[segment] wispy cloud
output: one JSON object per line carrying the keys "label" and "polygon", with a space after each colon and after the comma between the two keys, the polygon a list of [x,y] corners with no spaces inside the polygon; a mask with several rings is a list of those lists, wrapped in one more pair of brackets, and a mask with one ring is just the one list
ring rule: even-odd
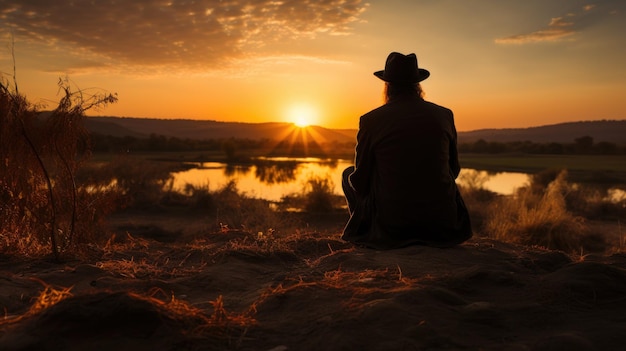
{"label": "wispy cloud", "polygon": [[74,54],[127,65],[150,66],[213,67],[225,64],[232,59],[240,59],[249,53],[269,43],[313,37],[321,34],[340,35],[350,33],[350,25],[358,20],[367,5],[360,0],[199,0],[194,1],[174,0],[140,0],[130,1],[108,0],[78,0],[68,1],[32,0],[0,0],[0,30],[13,33],[16,40],[44,43],[51,47],[58,45],[72,48]]}
{"label": "wispy cloud", "polygon": [[597,8],[597,4],[590,4],[582,7],[578,12],[572,13],[568,13],[562,16],[552,18],[546,27],[532,32],[504,37],[495,39],[496,44],[522,44],[544,42],[552,42],[565,40],[575,34],[589,23],[588,19]]}

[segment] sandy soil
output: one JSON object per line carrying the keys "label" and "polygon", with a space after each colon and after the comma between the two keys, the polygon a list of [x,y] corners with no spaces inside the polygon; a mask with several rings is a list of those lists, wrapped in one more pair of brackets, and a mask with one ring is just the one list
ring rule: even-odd
{"label": "sandy soil", "polygon": [[104,249],[94,249],[94,260],[55,263],[46,259],[30,260],[0,255],[0,304],[5,316],[0,325],[0,350],[376,350],[621,350],[626,342],[626,254],[570,256],[560,252],[519,246],[478,238],[450,250],[416,246],[394,251],[377,251],[355,247],[340,240],[336,229],[283,236],[235,231],[207,232],[199,225],[193,233],[162,228],[166,224],[151,220],[161,226],[148,227],[120,218],[116,224],[124,233]]}

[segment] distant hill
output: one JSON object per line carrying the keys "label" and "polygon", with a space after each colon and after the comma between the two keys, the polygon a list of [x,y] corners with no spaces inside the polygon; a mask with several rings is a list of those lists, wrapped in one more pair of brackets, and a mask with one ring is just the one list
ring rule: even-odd
{"label": "distant hill", "polygon": [[[121,117],[88,117],[86,125],[91,132],[107,135],[120,136],[147,137],[151,134],[162,135],[187,139],[217,139],[226,138],[273,139],[284,138],[292,134],[295,128],[293,124],[280,122],[254,123],[225,122],[205,120],[139,118]],[[601,121],[591,121],[571,122],[549,125],[525,128],[491,129],[483,129],[458,133],[459,143],[465,143],[474,142],[480,139],[497,142],[528,141],[538,143],[556,142],[561,143],[573,143],[575,139],[585,136],[591,136],[595,142],[610,142],[620,145],[626,144],[626,120],[603,120]],[[355,142],[357,129],[331,129],[318,126],[312,126],[306,129],[311,136],[315,136],[318,142]]]}
{"label": "distant hill", "polygon": [[527,128],[495,129],[483,129],[465,132],[458,132],[459,143],[463,143],[474,142],[480,139],[491,142],[500,142],[529,141],[537,143],[547,143],[551,142],[566,143],[573,143],[575,139],[585,136],[589,136],[593,138],[594,142],[611,142],[620,145],[626,144],[626,120],[603,120],[601,121],[591,121],[571,122]]}
{"label": "distant hill", "polygon": [[[256,123],[223,122],[207,120],[166,119],[113,117],[87,117],[87,128],[92,132],[106,135],[123,136],[147,137],[151,134],[162,135],[170,137],[177,137],[183,139],[209,139],[234,138],[246,138],[255,140],[284,138],[290,135],[296,128],[293,124],[277,122]],[[351,135],[342,130],[335,130],[317,126],[311,126],[305,130],[319,142],[351,142],[355,140],[356,130]]]}
{"label": "distant hill", "polygon": [[134,131],[130,129],[126,128],[119,124],[112,121],[101,120],[96,118],[88,117],[85,121],[85,125],[88,130],[103,135],[108,135],[116,137],[120,137],[129,136],[140,138],[146,137],[149,135],[144,133]]}

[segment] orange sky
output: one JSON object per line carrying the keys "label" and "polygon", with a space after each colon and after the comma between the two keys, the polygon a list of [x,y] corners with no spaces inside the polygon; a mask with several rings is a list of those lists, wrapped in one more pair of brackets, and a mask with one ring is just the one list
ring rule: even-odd
{"label": "orange sky", "polygon": [[383,67],[386,56],[392,51],[417,54],[420,66],[431,71],[431,77],[422,83],[427,99],[453,109],[458,130],[535,126],[567,121],[626,118],[626,35],[626,2],[619,0],[528,0],[524,1],[466,0],[376,0],[282,1],[260,0],[199,0],[195,1],[155,0],[124,2],[109,0],[84,1],[36,1],[0,0],[0,69],[5,79],[12,81],[11,41],[14,47],[19,88],[32,102],[54,104],[58,77],[69,76],[77,89],[117,92],[120,102],[90,114],[138,117],[206,119],[247,122],[292,121],[299,117],[310,119],[310,123],[335,128],[358,128],[358,117],[381,103],[383,83],[371,74]]}

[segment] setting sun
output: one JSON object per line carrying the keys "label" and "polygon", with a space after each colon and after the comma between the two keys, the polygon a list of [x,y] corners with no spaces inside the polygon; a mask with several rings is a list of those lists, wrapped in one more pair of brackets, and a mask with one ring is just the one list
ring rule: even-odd
{"label": "setting sun", "polygon": [[312,106],[304,104],[297,104],[291,106],[288,110],[287,115],[288,121],[292,122],[297,126],[301,128],[307,127],[315,123],[317,118],[317,112]]}

